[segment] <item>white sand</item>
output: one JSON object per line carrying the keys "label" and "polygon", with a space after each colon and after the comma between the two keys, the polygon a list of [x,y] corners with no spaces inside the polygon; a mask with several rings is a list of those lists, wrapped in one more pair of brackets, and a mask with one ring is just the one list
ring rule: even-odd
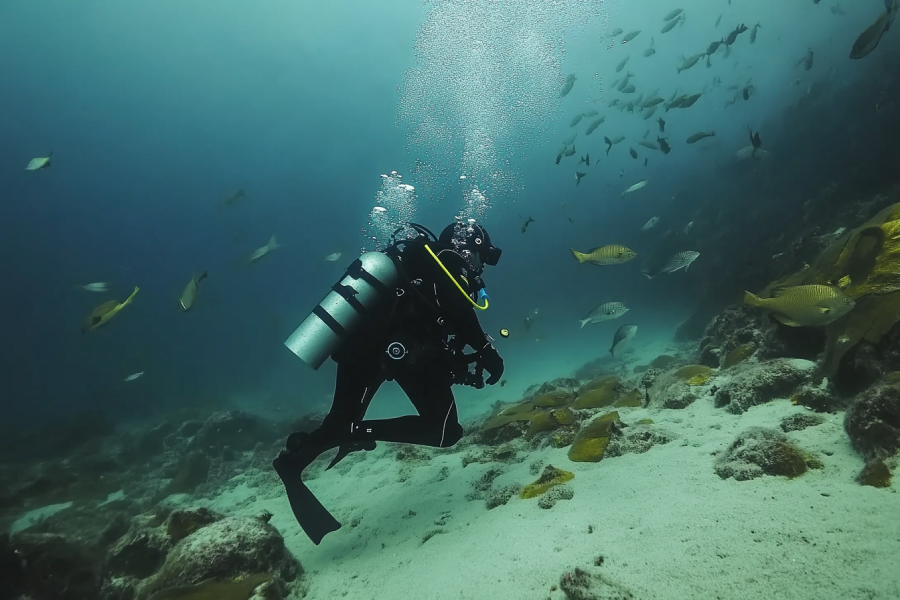
{"label": "white sand", "polygon": [[[900,598],[900,501],[895,490],[859,486],[854,480],[863,463],[840,428],[844,415],[831,415],[825,424],[787,435],[803,449],[819,454],[826,467],[793,480],[769,476],[746,482],[720,479],[713,471],[714,453],[724,449],[749,426],[777,427],[782,416],[804,410],[783,400],[759,406],[738,417],[714,408],[709,395],[683,410],[619,409],[625,423],[648,417],[676,439],[646,453],[607,458],[597,464],[569,462],[565,449],[543,449],[515,465],[473,464],[461,469],[463,452],[438,456],[412,469],[406,481],[398,481],[405,466],[393,459],[399,446],[383,444],[371,454],[353,454],[337,468],[310,482],[311,489],[345,526],[315,547],[295,522],[279,483],[249,489],[243,484],[217,498],[211,508],[252,515],[266,508],[275,514],[272,521],[307,570],[311,598],[381,599],[564,599],[562,591],[549,592],[562,573],[577,566],[600,572],[627,588],[639,599],[875,599]],[[539,509],[537,499],[512,501],[488,512],[482,500],[466,501],[474,483],[488,468],[505,468],[493,487],[534,481],[528,465],[537,459],[575,473],[573,500],[560,501],[550,510]],[[435,528],[442,531],[422,545],[423,534]],[[447,480],[434,481],[443,466],[450,468]],[[598,555],[605,557],[601,568],[592,565]]]}

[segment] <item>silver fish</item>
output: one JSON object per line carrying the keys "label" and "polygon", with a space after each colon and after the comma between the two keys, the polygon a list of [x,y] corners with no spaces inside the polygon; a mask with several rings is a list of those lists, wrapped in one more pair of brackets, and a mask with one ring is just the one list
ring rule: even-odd
{"label": "silver fish", "polygon": [[574,74],[571,74],[566,77],[565,82],[560,94],[561,97],[565,97],[572,89],[577,78]]}
{"label": "silver fish", "polygon": [[586,135],[590,135],[595,129],[605,121],[605,117],[601,117],[591,123],[586,131]]}
{"label": "silver fish", "polygon": [[635,325],[626,324],[621,326],[614,335],[612,345],[610,349],[610,352],[614,357],[616,350],[620,349],[630,340],[635,336],[638,327]]}
{"label": "silver fish", "polygon": [[683,60],[681,67],[677,67],[677,71],[679,74],[684,70],[688,69],[695,65],[705,54],[703,53],[699,53]]}
{"label": "silver fish", "polygon": [[580,114],[575,117],[574,117],[570,123],[570,127],[575,127],[582,119],[584,115]]}
{"label": "silver fish", "polygon": [[198,283],[207,277],[207,272],[203,272],[199,277],[193,276],[184,289],[179,301],[179,304],[183,312],[190,310],[196,300],[198,293]]}
{"label": "silver fish", "polygon": [[647,178],[634,184],[628,188],[623,192],[622,191],[622,196],[635,191],[639,190],[648,185],[649,181]]}
{"label": "silver fish", "polygon": [[623,39],[623,44],[629,42],[639,35],[640,31],[642,30],[636,30],[628,33]]}
{"label": "silver fish", "polygon": [[274,233],[267,244],[253,251],[247,259],[248,263],[253,263],[270,253],[282,247],[277,243]]}
{"label": "silver fish", "polygon": [[30,171],[39,170],[45,169],[50,167],[51,163],[52,151],[44,157],[35,158],[31,159],[25,169]]}
{"label": "silver fish", "polygon": [[622,71],[630,58],[630,55],[624,58],[617,66],[615,70],[617,73]]}
{"label": "silver fish", "polygon": [[648,231],[652,229],[657,225],[659,221],[659,217],[654,216],[647,221],[641,229],[642,232]]}
{"label": "silver fish", "polygon": [[648,57],[651,56],[657,52],[654,48],[648,48],[650,49],[645,50],[643,54],[644,57]]}
{"label": "silver fish", "polygon": [[661,33],[666,33],[672,30],[684,17],[680,17],[667,22],[666,25],[661,29]]}
{"label": "silver fish", "polygon": [[681,269],[687,270],[690,265],[699,256],[699,252],[693,251],[686,251],[673,254],[657,272],[653,273],[641,270],[645,276],[650,279],[660,274],[671,273]]}
{"label": "silver fish", "polygon": [[620,28],[616,28],[609,34],[613,37],[620,35],[624,31]]}
{"label": "silver fish", "polygon": [[652,141],[644,140],[642,140],[638,142],[640,145],[652,150],[656,150],[659,151],[660,149],[659,145],[656,143]]}
{"label": "silver fish", "polygon": [[884,33],[888,31],[900,7],[898,0],[885,0],[885,4],[886,12],[879,16],[857,39],[854,43],[850,55],[850,59],[859,59],[863,58],[873,51],[879,43]]}
{"label": "silver fish", "polygon": [[105,282],[96,282],[77,286],[88,292],[100,293],[104,293],[109,291],[109,283]]}
{"label": "silver fish", "polygon": [[339,260],[343,254],[343,250],[338,252],[334,252],[327,255],[326,256],[324,260],[327,262],[335,262]]}
{"label": "silver fish", "polygon": [[129,375],[122,380],[125,382],[130,382],[135,380],[139,378],[144,375],[143,371]]}
{"label": "silver fish", "polygon": [[683,9],[679,8],[678,8],[671,11],[664,17],[664,21],[670,21],[674,19],[680,15],[683,11]]}
{"label": "silver fish", "polygon": [[608,302],[600,305],[591,310],[584,319],[579,319],[582,330],[588,324],[593,324],[620,317],[630,310],[622,302]]}
{"label": "silver fish", "polygon": [[597,110],[591,110],[583,114],[584,117],[590,117],[595,116],[598,114],[599,114]]}

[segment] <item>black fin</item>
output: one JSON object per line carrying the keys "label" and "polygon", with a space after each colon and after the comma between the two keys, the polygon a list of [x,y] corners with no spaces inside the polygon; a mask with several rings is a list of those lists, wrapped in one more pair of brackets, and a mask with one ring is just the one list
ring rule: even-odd
{"label": "black fin", "polygon": [[273,462],[273,467],[284,485],[290,505],[296,519],[301,527],[315,545],[319,545],[326,534],[341,529],[341,525],[321,503],[302,481],[302,472],[311,460],[304,465],[305,460],[294,461],[289,453],[283,451]]}

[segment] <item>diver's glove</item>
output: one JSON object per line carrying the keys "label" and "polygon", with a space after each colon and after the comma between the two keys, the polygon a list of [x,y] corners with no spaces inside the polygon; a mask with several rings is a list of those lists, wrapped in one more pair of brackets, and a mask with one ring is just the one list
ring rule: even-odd
{"label": "diver's glove", "polygon": [[499,382],[504,370],[504,361],[489,340],[484,347],[479,351],[479,355],[477,361],[477,365],[487,371],[491,376],[484,382],[489,385],[493,385]]}

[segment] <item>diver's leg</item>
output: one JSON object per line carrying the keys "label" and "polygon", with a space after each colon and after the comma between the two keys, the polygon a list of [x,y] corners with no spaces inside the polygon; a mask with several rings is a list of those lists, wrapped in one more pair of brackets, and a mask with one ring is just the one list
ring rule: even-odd
{"label": "diver's leg", "polygon": [[371,440],[418,444],[436,447],[448,447],[454,445],[463,436],[463,430],[458,421],[457,409],[452,391],[452,374],[436,369],[421,370],[396,375],[396,380],[415,407],[419,415],[380,420],[365,420],[354,423],[352,434],[354,440]]}

